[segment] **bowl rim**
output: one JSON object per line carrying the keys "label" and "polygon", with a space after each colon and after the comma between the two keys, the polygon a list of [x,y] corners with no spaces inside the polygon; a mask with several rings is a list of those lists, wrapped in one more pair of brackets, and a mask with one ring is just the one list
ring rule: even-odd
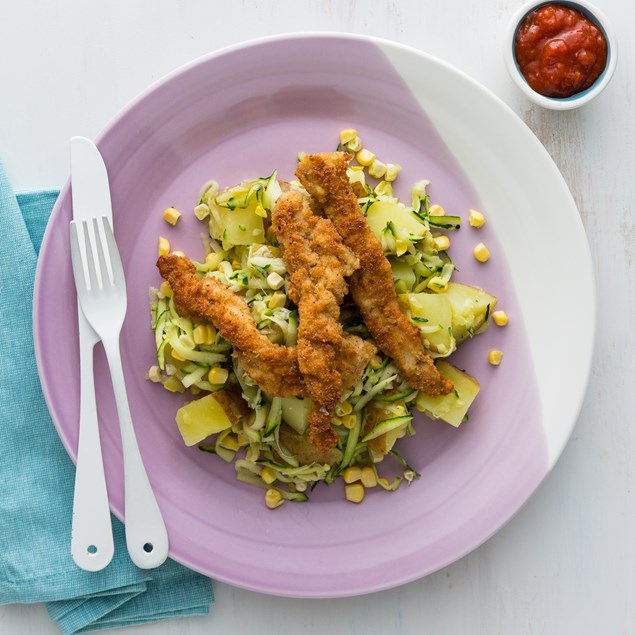
{"label": "bowl rim", "polygon": [[[605,14],[594,5],[586,0],[530,0],[516,10],[509,22],[505,39],[505,63],[509,74],[514,82],[529,99],[540,106],[555,110],[567,110],[579,107],[589,102],[602,92],[612,78],[616,67],[618,56],[618,48],[615,33]],[[606,66],[599,78],[587,89],[577,94],[564,98],[548,97],[537,92],[531,88],[518,68],[514,51],[514,43],[517,32],[522,22],[531,11],[548,4],[558,4],[571,7],[579,10],[599,26],[606,38],[608,51],[608,57]]]}

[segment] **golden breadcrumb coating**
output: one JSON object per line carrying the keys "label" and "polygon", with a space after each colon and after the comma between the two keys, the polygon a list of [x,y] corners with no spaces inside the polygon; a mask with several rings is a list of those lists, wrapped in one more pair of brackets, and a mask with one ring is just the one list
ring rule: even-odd
{"label": "golden breadcrumb coating", "polygon": [[452,382],[442,377],[423,347],[419,331],[399,308],[390,265],[383,253],[380,243],[374,235],[360,209],[357,198],[351,187],[346,171],[350,157],[347,153],[333,152],[305,156],[299,165],[296,174],[320,211],[333,222],[344,243],[358,258],[361,267],[352,274],[349,282],[353,299],[359,308],[366,326],[381,350],[392,358],[404,378],[412,387],[432,396],[450,393],[453,388]]}

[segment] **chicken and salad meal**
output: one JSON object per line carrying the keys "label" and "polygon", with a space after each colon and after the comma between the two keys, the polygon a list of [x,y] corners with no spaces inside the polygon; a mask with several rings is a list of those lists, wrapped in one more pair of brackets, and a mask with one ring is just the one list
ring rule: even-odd
{"label": "chicken and salad meal", "polygon": [[[171,249],[169,239],[160,236],[157,267],[164,282],[150,293],[157,360],[146,376],[172,392],[190,391],[193,399],[176,411],[176,422],[185,443],[234,464],[238,480],[264,489],[266,506],[276,509],[285,501],[305,501],[317,483],[329,484],[342,477],[346,499],[359,503],[368,488],[378,487],[391,491],[420,477],[395,447],[396,440],[414,435],[414,408],[458,428],[480,389],[479,382],[447,361],[458,345],[488,328],[490,318],[502,327],[508,320],[503,311],[494,311],[498,299],[480,288],[454,282],[449,233],[460,228],[461,218],[430,202],[427,180],[416,182],[407,205],[393,194],[393,184],[400,171],[399,165],[382,162],[363,145],[355,129],[341,131],[338,151],[298,156],[297,180],[284,181],[275,173],[221,190],[214,180],[203,185],[194,214],[206,227],[202,252],[196,260]],[[469,225],[476,229],[486,222],[482,212],[469,210]],[[483,263],[490,257],[486,245],[477,243],[473,256]],[[164,211],[166,222],[176,224],[181,213],[173,207]],[[383,461],[393,461],[400,474],[387,479]],[[489,362],[499,365],[503,353],[492,349]]]}

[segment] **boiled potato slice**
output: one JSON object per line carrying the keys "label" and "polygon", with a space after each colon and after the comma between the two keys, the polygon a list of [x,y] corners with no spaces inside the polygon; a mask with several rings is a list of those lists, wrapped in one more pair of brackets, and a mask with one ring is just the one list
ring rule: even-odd
{"label": "boiled potato slice", "polygon": [[436,364],[441,375],[451,380],[454,384],[454,391],[447,395],[436,397],[432,397],[419,392],[415,403],[418,409],[434,419],[440,419],[455,427],[461,424],[469,408],[473,402],[480,389],[480,385],[476,379],[458,369],[446,361],[440,359]]}
{"label": "boiled potato slice", "polygon": [[432,357],[445,357],[451,354],[457,347],[453,333],[453,319],[452,306],[449,300],[442,294],[419,293],[417,294],[404,294],[399,296],[400,302],[410,316],[413,321],[419,328],[424,346],[429,352]]}
{"label": "boiled potato slice", "polygon": [[228,249],[236,245],[248,245],[263,242],[265,236],[264,231],[263,218],[255,214],[256,202],[245,209],[223,210],[225,213],[224,231],[221,237],[224,249]]}
{"label": "boiled potato slice", "polygon": [[392,222],[398,237],[410,240],[418,240],[427,234],[428,229],[419,221],[413,212],[402,206],[388,201],[379,201],[372,204],[368,209],[366,218],[369,225],[376,237],[380,240],[389,223]]}
{"label": "boiled potato slice", "polygon": [[258,203],[256,195],[247,203],[248,194],[254,182],[249,182],[229,189],[218,195],[214,201],[210,202],[209,230],[212,237],[221,241],[224,249],[229,249],[236,245],[250,245],[254,243],[260,243],[264,241],[264,229],[263,218],[255,213]]}
{"label": "boiled potato slice", "polygon": [[221,402],[223,398],[216,398],[224,390],[219,393],[210,394],[186,404],[177,411],[176,420],[179,430],[186,445],[193,446],[209,436],[222,431],[232,426],[232,419],[223,407]]}
{"label": "boiled potato slice", "polygon": [[477,287],[467,285],[454,282],[449,282],[447,291],[443,295],[450,302],[452,313],[452,328],[454,337],[459,343],[470,337],[487,329],[489,318],[497,303],[496,297]]}

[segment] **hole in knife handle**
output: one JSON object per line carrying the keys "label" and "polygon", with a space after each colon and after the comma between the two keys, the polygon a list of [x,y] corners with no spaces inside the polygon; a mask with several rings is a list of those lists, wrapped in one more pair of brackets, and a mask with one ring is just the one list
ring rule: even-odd
{"label": "hole in knife handle", "polygon": [[87,551],[90,555],[94,555],[96,554],[98,550],[96,546],[92,544],[87,547]]}
{"label": "hole in knife handle", "polygon": [[146,553],[150,553],[152,552],[154,548],[152,544],[150,543],[145,543],[143,547],[143,548]]}

